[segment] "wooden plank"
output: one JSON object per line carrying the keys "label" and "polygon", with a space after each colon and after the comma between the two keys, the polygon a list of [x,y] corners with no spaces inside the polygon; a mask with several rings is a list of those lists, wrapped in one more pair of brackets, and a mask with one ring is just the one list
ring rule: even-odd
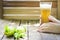
{"label": "wooden plank", "polygon": [[2,0],[0,0],[0,18],[4,17],[3,16],[3,14],[2,9],[3,11],[2,4]]}
{"label": "wooden plank", "polygon": [[2,0],[5,1],[58,1],[56,0]]}
{"label": "wooden plank", "polygon": [[56,36],[57,40],[60,40],[60,34],[57,34]]}
{"label": "wooden plank", "polygon": [[[37,27],[34,26],[28,26],[29,29],[29,40],[41,40],[41,36],[39,32],[37,32],[36,28],[37,29]],[[30,22],[29,22],[30,23]],[[31,25],[31,24],[30,25]]]}
{"label": "wooden plank", "polygon": [[5,35],[4,38],[1,40],[14,40],[14,38],[7,38]]}
{"label": "wooden plank", "polygon": [[3,10],[2,5],[2,0],[0,0],[0,17],[1,19],[3,15],[2,12],[2,8]]}
{"label": "wooden plank", "polygon": [[52,2],[52,6],[53,8],[57,8],[57,0],[56,2]]}
{"label": "wooden plank", "polygon": [[4,31],[3,26],[1,26],[3,24],[0,24],[0,39],[1,40],[4,34],[4,32],[3,29]]}
{"label": "wooden plank", "polygon": [[55,17],[56,19],[58,14],[57,12],[57,8],[52,8],[51,11],[51,15]]}
{"label": "wooden plank", "polygon": [[21,24],[27,24],[27,21],[30,21],[28,22],[32,25],[40,22],[38,21],[40,20],[35,19],[37,20],[25,20],[21,20]]}
{"label": "wooden plank", "polygon": [[46,1],[50,2],[51,1],[58,1],[56,0],[39,0],[45,2]]}
{"label": "wooden plank", "polygon": [[29,40],[41,40],[41,35],[36,32],[31,32],[29,38]]}
{"label": "wooden plank", "polygon": [[38,18],[37,20],[31,20],[29,21],[30,25],[33,25],[39,23],[39,22]]}
{"label": "wooden plank", "polygon": [[58,18],[60,21],[60,0],[58,0]]}
{"label": "wooden plank", "polygon": [[41,1],[39,0],[2,0],[5,1]]}
{"label": "wooden plank", "polygon": [[0,6],[2,6],[2,0],[0,0]]}
{"label": "wooden plank", "polygon": [[19,26],[20,20],[14,20],[13,18],[12,23],[14,23],[18,26]]}
{"label": "wooden plank", "polygon": [[53,34],[44,33],[40,33],[42,37],[42,40],[56,40],[56,36]]}
{"label": "wooden plank", "polygon": [[29,40],[41,40],[41,37],[40,33],[36,32],[38,31],[30,30],[29,33]]}
{"label": "wooden plank", "polygon": [[8,7],[6,6],[11,7],[15,7],[13,6],[18,7],[38,7],[39,5],[39,1],[4,1],[3,4],[4,7]]}
{"label": "wooden plank", "polygon": [[21,24],[27,24],[27,21],[29,20],[21,20]]}
{"label": "wooden plank", "polygon": [[38,16],[4,16],[4,19],[15,19],[26,20],[36,20],[41,18]]}
{"label": "wooden plank", "polygon": [[[7,38],[5,35],[4,38],[1,40],[14,40],[14,38]],[[27,40],[27,38],[21,38],[18,40]]]}
{"label": "wooden plank", "polygon": [[35,14],[39,14],[40,12],[40,8],[38,9],[15,9],[11,8],[13,9],[4,9],[4,14],[33,14],[31,13]]}
{"label": "wooden plank", "polygon": [[58,1],[56,0],[51,0],[54,1]]}
{"label": "wooden plank", "polygon": [[[40,1],[4,1],[3,4],[4,7],[40,7]],[[53,2],[52,3],[52,8],[57,8],[57,1]],[[42,2],[44,2],[43,0]],[[47,2],[48,2],[48,1],[47,0]],[[51,1],[50,0],[50,2],[51,2]]]}
{"label": "wooden plank", "polygon": [[4,34],[4,21],[0,19],[0,40],[1,40]]}

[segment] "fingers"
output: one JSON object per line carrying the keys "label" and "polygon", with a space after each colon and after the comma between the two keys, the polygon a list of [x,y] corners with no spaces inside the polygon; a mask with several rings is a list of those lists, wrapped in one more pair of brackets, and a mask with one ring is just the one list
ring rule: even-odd
{"label": "fingers", "polygon": [[55,24],[51,22],[47,23],[44,23],[39,27],[37,31],[40,32],[46,32],[50,30],[51,29],[51,25]]}
{"label": "fingers", "polygon": [[41,16],[40,14],[40,18],[41,20]]}
{"label": "fingers", "polygon": [[43,23],[38,29],[37,31],[40,32],[45,32],[45,29],[47,29],[46,23]]}
{"label": "fingers", "polygon": [[48,22],[50,23],[45,23],[40,26],[37,31],[40,32],[44,32],[55,33],[60,33],[60,24],[56,23]]}
{"label": "fingers", "polygon": [[59,21],[54,17],[50,15],[49,18],[48,16],[49,21],[56,23]]}
{"label": "fingers", "polygon": [[[50,15],[48,18],[49,22],[54,22],[55,23],[59,21],[54,17]],[[41,20],[41,16],[40,14],[40,18]]]}

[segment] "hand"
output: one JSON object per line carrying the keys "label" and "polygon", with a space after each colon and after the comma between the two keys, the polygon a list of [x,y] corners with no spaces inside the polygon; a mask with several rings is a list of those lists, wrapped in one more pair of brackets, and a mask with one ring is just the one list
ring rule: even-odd
{"label": "hand", "polygon": [[50,23],[44,23],[38,28],[38,32],[43,32],[54,33],[60,33],[60,24],[56,23],[48,22]]}
{"label": "hand", "polygon": [[53,16],[49,16],[48,18],[50,22],[51,21],[52,22],[44,23],[38,28],[39,33],[40,32],[49,32],[56,33],[60,33],[60,21],[58,20],[54,17]]}

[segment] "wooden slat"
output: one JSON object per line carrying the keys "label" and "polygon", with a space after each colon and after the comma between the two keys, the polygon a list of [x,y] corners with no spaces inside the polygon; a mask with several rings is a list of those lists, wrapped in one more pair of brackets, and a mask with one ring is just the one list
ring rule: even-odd
{"label": "wooden slat", "polygon": [[58,1],[56,0],[2,0],[5,1]]}
{"label": "wooden slat", "polygon": [[[32,7],[32,8],[31,7],[6,7],[4,8],[4,14],[39,14],[40,13],[40,8],[38,7],[37,8],[36,7]],[[52,8],[51,10],[53,11],[51,12],[53,14],[57,12],[57,8]],[[25,8],[27,8],[25,9]],[[24,8],[24,9],[23,8]],[[30,9],[31,8],[31,9]],[[35,8],[36,8],[36,9]]]}
{"label": "wooden slat", "polygon": [[3,17],[2,6],[1,4],[0,9],[0,18],[2,18]]}
{"label": "wooden slat", "polygon": [[58,15],[57,11],[57,8],[52,8],[51,15],[57,18],[57,13]]}
{"label": "wooden slat", "polygon": [[5,1],[41,1],[39,0],[2,0]]}
{"label": "wooden slat", "polygon": [[31,25],[39,23],[39,22],[38,18],[37,20],[30,20],[29,22]]}
{"label": "wooden slat", "polygon": [[26,22],[29,21],[30,24],[32,25],[40,22],[39,21],[38,19],[35,20],[21,20],[22,25],[23,24],[24,24],[28,23]]}
{"label": "wooden slat", "polygon": [[56,0],[51,0],[54,1],[58,1]]}
{"label": "wooden slat", "polygon": [[3,7],[3,9],[40,9],[40,7]]}
{"label": "wooden slat", "polygon": [[2,6],[2,0],[0,0],[0,6]]}
{"label": "wooden slat", "polygon": [[0,40],[3,38],[4,32],[4,27],[1,23],[0,21],[0,27],[1,25],[0,30]]}
{"label": "wooden slat", "polygon": [[27,21],[29,20],[21,20],[21,24],[27,24]]}
{"label": "wooden slat", "polygon": [[7,7],[5,6],[12,7],[10,6],[15,7],[38,7],[39,6],[39,2],[38,1],[34,2],[30,1],[24,1],[26,2],[22,1],[9,1],[7,2],[6,0],[4,3],[3,1],[3,6]]}
{"label": "wooden slat", "polygon": [[19,16],[23,17],[24,16],[29,16],[27,17],[31,16],[33,17],[34,16],[40,16],[40,14],[5,14],[2,16]]}
{"label": "wooden slat", "polygon": [[58,1],[56,0],[39,0],[42,1]]}
{"label": "wooden slat", "polygon": [[36,28],[37,30],[37,27],[31,26],[29,26],[29,40],[41,40],[41,36],[39,32],[37,32]]}
{"label": "wooden slat", "polygon": [[20,17],[22,16],[18,17],[20,16],[5,16],[2,18],[7,19],[16,19],[27,20],[35,20],[41,18],[37,16],[26,16]]}
{"label": "wooden slat", "polygon": [[57,8],[57,2],[52,2],[52,6],[53,8]]}
{"label": "wooden slat", "polygon": [[4,9],[4,14],[35,14],[40,13],[40,10],[38,9]]}
{"label": "wooden slat", "polygon": [[58,18],[60,21],[60,0],[58,0],[58,11],[57,9],[58,13]]}
{"label": "wooden slat", "polygon": [[9,14],[11,15],[7,14],[6,16],[6,14],[2,17],[5,19],[20,19],[25,20],[23,19],[27,20],[31,20],[30,19],[34,20],[35,19],[39,19],[40,17],[39,18],[40,14],[17,14],[19,15],[15,14]]}
{"label": "wooden slat", "polygon": [[60,40],[60,34],[59,34],[57,35],[56,36],[57,40]]}
{"label": "wooden slat", "polygon": [[[39,7],[40,2],[38,1],[4,1],[3,4],[4,7]],[[57,7],[57,0],[56,2],[52,2],[52,7],[55,8]],[[43,2],[43,1],[42,0],[42,2]],[[48,2],[48,1],[47,0],[47,2]]]}
{"label": "wooden slat", "polygon": [[12,22],[14,23],[18,26],[20,22],[20,20],[14,20],[13,18]]}
{"label": "wooden slat", "polygon": [[33,30],[29,32],[29,40],[41,40],[41,36],[38,32],[34,32]]}
{"label": "wooden slat", "polygon": [[[14,40],[13,36],[12,38],[7,38],[5,35],[4,38],[1,40]],[[18,40],[27,40],[27,38],[21,38]]]}
{"label": "wooden slat", "polygon": [[0,0],[0,17],[1,19],[3,15],[2,10],[3,9],[2,6],[2,0]]}
{"label": "wooden slat", "polygon": [[1,40],[14,40],[14,38],[7,38],[5,35],[4,38]]}
{"label": "wooden slat", "polygon": [[40,33],[42,37],[42,40],[56,40],[56,36],[53,34],[41,33]]}

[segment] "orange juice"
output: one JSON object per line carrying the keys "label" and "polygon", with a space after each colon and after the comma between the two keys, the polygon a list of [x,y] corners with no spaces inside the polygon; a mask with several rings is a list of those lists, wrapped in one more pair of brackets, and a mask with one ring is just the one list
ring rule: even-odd
{"label": "orange juice", "polygon": [[51,10],[48,8],[43,8],[39,11],[41,11],[41,23],[45,23],[49,22],[48,17],[50,14]]}

